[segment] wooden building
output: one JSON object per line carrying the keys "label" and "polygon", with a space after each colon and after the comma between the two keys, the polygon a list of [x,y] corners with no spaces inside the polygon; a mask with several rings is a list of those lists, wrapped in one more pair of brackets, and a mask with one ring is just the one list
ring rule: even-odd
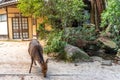
{"label": "wooden building", "polygon": [[37,24],[37,20],[35,20],[31,17],[26,17],[21,15],[23,14],[18,10],[17,6],[18,2],[18,0],[0,0],[0,40],[3,39],[7,39],[11,40],[15,39],[26,40],[33,39],[31,38],[36,37],[36,30]]}

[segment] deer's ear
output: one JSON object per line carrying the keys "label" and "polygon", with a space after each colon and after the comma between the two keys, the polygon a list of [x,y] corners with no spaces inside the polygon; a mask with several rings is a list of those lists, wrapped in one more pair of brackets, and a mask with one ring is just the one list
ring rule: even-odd
{"label": "deer's ear", "polygon": [[48,59],[46,59],[46,63],[48,63]]}

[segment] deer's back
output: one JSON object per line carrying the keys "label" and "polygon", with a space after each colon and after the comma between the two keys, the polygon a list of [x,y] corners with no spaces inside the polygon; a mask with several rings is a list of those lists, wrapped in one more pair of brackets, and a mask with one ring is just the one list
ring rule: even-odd
{"label": "deer's back", "polygon": [[31,42],[29,43],[29,47],[28,51],[31,57],[33,57],[35,60],[39,60],[43,59],[43,55],[41,54],[43,54],[43,50],[42,47],[39,42],[35,39],[31,40]]}

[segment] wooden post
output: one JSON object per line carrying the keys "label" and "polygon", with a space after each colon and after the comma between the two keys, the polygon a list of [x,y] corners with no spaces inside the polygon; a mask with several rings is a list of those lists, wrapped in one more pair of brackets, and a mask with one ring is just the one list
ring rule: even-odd
{"label": "wooden post", "polygon": [[8,38],[9,40],[9,25],[8,14],[8,8],[6,6],[6,10],[7,18],[7,26]]}

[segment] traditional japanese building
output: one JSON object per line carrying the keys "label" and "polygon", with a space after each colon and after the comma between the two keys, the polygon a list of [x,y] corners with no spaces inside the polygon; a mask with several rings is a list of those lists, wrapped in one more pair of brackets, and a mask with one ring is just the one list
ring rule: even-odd
{"label": "traditional japanese building", "polygon": [[0,40],[3,39],[8,39],[10,40],[15,39],[28,40],[34,37],[36,37],[36,30],[37,24],[37,20],[33,20],[35,19],[31,17],[32,16],[28,17],[22,16],[22,14],[17,7],[18,1],[19,0],[0,0]]}

